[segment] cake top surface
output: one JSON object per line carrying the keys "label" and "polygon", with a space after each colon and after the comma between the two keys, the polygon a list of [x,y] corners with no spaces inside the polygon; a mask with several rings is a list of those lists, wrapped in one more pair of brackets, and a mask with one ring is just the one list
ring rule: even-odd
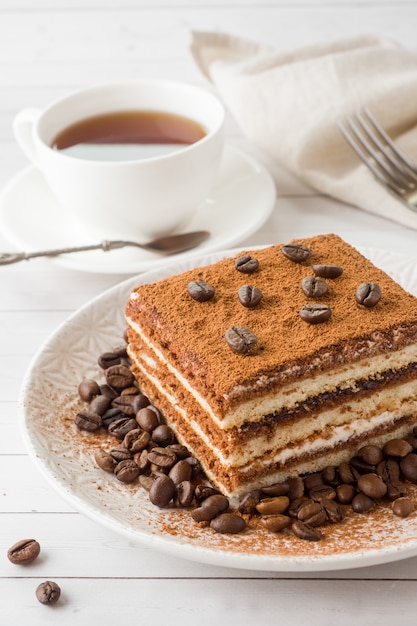
{"label": "cake top surface", "polygon": [[[329,234],[291,242],[306,245],[312,253],[311,257],[300,263],[293,262],[282,253],[282,243],[257,250],[241,251],[233,257],[168,278],[157,283],[141,285],[133,291],[127,305],[127,316],[147,330],[153,324],[152,341],[160,340],[167,350],[171,350],[184,368],[205,379],[218,393],[227,396],[233,389],[270,373],[296,367],[325,353],[337,353],[347,345],[351,346],[351,357],[356,342],[364,346],[378,342],[378,336],[390,335],[385,350],[389,350],[397,328],[411,327],[409,342],[416,340],[417,320],[417,299],[338,236]],[[301,282],[307,276],[315,276],[312,265],[334,265],[343,268],[343,273],[336,278],[325,278],[329,290],[323,296],[310,298],[302,291]],[[255,334],[258,340],[256,348],[247,355],[234,353],[225,338],[226,331],[233,326],[243,327]],[[380,301],[370,309],[356,302],[355,294],[359,284],[364,283],[378,283],[382,293]],[[329,305],[332,315],[324,323],[312,324],[301,319],[299,312],[302,307],[311,303]],[[194,300],[189,294],[187,287],[190,281],[203,281],[214,288],[214,298],[204,302]],[[262,299],[254,308],[243,307],[236,292],[245,284],[261,289]],[[253,274],[243,274],[235,268],[235,260],[245,254],[257,259],[259,268]],[[372,347],[365,349],[364,354],[372,354]]]}

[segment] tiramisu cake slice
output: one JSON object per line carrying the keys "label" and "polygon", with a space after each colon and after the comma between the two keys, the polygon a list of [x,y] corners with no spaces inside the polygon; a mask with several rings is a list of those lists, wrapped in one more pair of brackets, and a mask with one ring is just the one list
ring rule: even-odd
{"label": "tiramisu cake slice", "polygon": [[247,252],[132,290],[125,313],[129,327],[129,354],[133,362],[133,371],[143,392],[160,408],[179,439],[198,458],[211,482],[232,500],[257,487],[341,463],[366,442],[381,443],[390,438],[404,436],[417,421],[417,299],[336,235],[324,235]]}

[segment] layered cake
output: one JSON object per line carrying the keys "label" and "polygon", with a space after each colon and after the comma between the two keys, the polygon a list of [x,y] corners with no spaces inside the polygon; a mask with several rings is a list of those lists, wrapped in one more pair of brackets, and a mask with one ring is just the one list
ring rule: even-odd
{"label": "layered cake", "polygon": [[364,442],[381,444],[390,438],[405,436],[417,420],[417,299],[338,236],[330,234],[241,253],[154,283],[140,285],[131,292],[126,308],[129,342],[128,350],[139,386],[162,411],[179,439],[199,460],[209,480],[232,500],[259,486],[265,486],[293,476],[316,471],[348,459]]}

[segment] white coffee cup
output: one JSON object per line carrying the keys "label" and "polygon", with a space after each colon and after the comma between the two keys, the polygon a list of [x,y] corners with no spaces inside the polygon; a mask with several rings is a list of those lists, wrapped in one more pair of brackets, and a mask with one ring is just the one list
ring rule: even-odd
{"label": "white coffee cup", "polygon": [[[224,108],[218,99],[207,90],[190,85],[171,81],[146,79],[118,83],[99,85],[77,91],[54,102],[44,110],[25,109],[16,115],[13,125],[15,137],[23,151],[39,169],[62,206],[79,221],[81,227],[94,237],[111,238],[147,239],[184,229],[212,188],[221,158],[223,147]],[[181,147],[166,155],[130,160],[101,161],[74,157],[51,146],[55,137],[66,128],[83,119],[107,113],[127,110],[163,111],[194,120],[205,129],[206,135],[194,143]]]}

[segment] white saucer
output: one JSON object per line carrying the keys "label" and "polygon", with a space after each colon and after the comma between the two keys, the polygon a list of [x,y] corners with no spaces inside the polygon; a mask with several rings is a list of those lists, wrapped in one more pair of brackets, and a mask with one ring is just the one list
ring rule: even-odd
{"label": "white saucer", "polygon": [[[196,249],[176,255],[179,260],[198,253],[202,254],[232,247],[250,236],[269,218],[275,203],[276,193],[274,181],[267,170],[252,158],[233,147],[226,145],[219,173],[211,195],[202,202],[186,230],[209,230],[212,236]],[[32,166],[15,176],[5,188],[0,197],[0,227],[5,237],[19,250],[31,251],[92,243],[91,238],[80,230],[79,225],[56,200],[38,169]],[[53,259],[55,263],[77,270],[104,273],[136,273],[149,270],[166,263],[167,259],[154,253],[134,248],[125,248],[107,253],[95,251],[62,255]]]}

